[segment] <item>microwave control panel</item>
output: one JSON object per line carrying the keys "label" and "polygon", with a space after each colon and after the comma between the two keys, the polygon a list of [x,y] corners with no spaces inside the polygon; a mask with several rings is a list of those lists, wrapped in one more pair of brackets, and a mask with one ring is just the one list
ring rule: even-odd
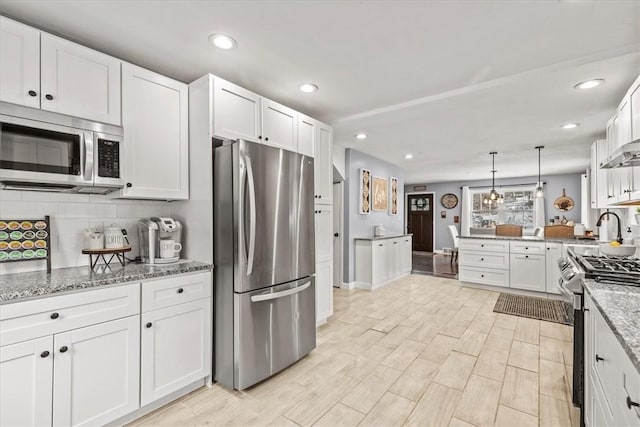
{"label": "microwave control panel", "polygon": [[120,178],[120,145],[118,141],[114,141],[103,139],[98,139],[98,176],[106,178]]}

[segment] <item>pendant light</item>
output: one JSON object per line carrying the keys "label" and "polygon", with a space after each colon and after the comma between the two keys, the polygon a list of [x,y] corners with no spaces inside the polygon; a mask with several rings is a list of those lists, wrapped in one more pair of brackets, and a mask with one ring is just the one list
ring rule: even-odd
{"label": "pendant light", "polygon": [[538,180],[537,187],[535,193],[535,197],[543,197],[544,193],[543,184],[541,180],[541,150],[544,149],[544,146],[537,146],[534,148],[538,150]]}
{"label": "pendant light", "polygon": [[495,172],[496,174],[495,165],[495,156],[499,153],[495,152],[488,153],[492,156],[492,171],[491,169],[492,177],[492,188],[487,199],[486,197],[483,201],[484,204],[489,205],[495,203],[504,203],[504,196],[498,193],[495,188]]}

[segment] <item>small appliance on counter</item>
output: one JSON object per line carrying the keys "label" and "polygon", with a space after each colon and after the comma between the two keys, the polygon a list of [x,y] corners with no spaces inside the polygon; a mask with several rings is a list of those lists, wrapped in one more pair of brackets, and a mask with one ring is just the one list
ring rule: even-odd
{"label": "small appliance on counter", "polygon": [[180,259],[180,253],[182,249],[182,224],[178,221],[169,217],[153,217],[149,218],[144,218],[138,221],[138,231],[141,261],[146,264],[165,264],[178,262]]}

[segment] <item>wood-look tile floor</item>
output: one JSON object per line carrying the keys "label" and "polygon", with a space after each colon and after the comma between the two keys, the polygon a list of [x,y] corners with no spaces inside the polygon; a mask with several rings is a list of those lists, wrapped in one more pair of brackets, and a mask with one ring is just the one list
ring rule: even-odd
{"label": "wood-look tile floor", "polygon": [[456,280],[411,274],[374,292],[334,290],[334,315],[327,324],[318,329],[317,348],[308,356],[280,374],[250,389],[240,392],[228,390],[218,385],[200,389],[136,421],[134,425],[291,426],[528,426],[579,426],[579,413],[570,402],[572,351],[572,330],[569,326],[493,313],[497,292],[461,287]]}

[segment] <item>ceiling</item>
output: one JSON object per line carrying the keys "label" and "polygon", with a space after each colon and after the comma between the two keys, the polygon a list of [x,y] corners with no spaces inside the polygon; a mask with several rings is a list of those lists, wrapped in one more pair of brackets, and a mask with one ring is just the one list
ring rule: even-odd
{"label": "ceiling", "polygon": [[[634,1],[404,1],[58,1],[0,0],[0,13],[189,83],[208,71],[334,125],[336,142],[403,166],[407,183],[478,179],[490,177],[490,151],[496,150],[497,178],[537,175],[536,145],[545,145],[542,155],[543,174],[584,171],[588,164],[590,142],[604,136],[604,126],[627,89],[640,72],[640,2]],[[208,43],[208,35],[221,32],[230,34],[238,41],[238,48],[230,51],[217,50]],[[589,91],[573,90],[574,83],[594,77],[606,78],[605,84]],[[321,88],[316,94],[303,94],[296,88],[302,82],[313,82]],[[559,127],[565,122],[580,122],[581,126],[570,132]],[[356,141],[353,135],[362,130],[370,136],[365,142]],[[405,153],[413,153],[414,159],[404,160]]]}

